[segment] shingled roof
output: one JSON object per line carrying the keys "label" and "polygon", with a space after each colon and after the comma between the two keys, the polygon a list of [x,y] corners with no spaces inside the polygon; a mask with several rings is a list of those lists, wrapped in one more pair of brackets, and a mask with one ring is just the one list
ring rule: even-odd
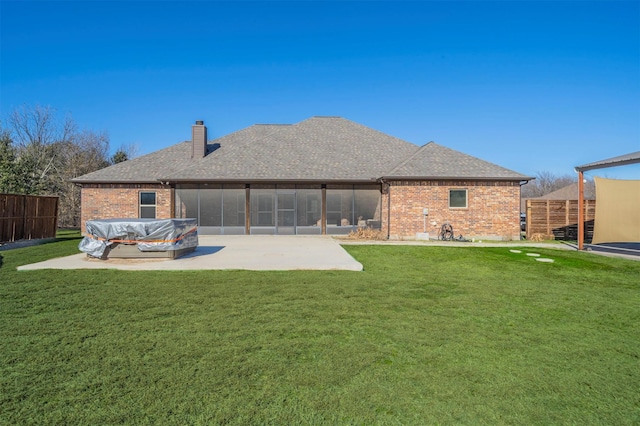
{"label": "shingled roof", "polygon": [[[557,190],[542,196],[534,198],[536,199],[551,200],[578,200],[579,196],[579,189],[578,182],[576,182],[568,185]],[[596,200],[595,183],[592,181],[587,181],[584,185],[584,199],[589,200]]]}
{"label": "shingled roof", "polygon": [[416,176],[427,178],[437,178],[442,179],[449,178],[462,179],[466,178],[475,179],[479,178],[494,179],[509,179],[528,180],[529,178],[515,172],[480,159],[443,146],[432,141],[417,150],[414,154],[392,169],[385,177],[392,178],[412,178]]}
{"label": "shingled roof", "polygon": [[456,178],[510,180],[529,180],[529,177],[431,142],[421,147],[348,120],[337,117],[314,117],[292,125],[254,125],[207,143],[207,155],[201,158],[191,159],[191,142],[187,141],[74,179],[78,183],[135,182],[228,181],[374,181],[382,177],[411,179],[430,178]]}

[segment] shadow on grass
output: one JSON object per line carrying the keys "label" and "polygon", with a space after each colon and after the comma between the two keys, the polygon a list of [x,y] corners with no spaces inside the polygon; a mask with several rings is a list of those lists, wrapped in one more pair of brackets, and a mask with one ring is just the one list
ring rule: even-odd
{"label": "shadow on grass", "polygon": [[56,238],[51,238],[40,240],[35,241],[40,241],[33,244],[35,245],[54,243],[68,241],[76,240],[80,241],[83,237],[78,229],[71,230],[70,228],[65,230],[59,230],[56,234]]}

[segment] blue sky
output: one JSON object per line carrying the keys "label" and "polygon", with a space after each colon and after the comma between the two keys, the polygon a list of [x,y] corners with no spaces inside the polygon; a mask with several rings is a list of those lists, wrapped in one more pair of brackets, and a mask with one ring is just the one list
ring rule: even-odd
{"label": "blue sky", "polygon": [[[103,1],[61,2],[1,1],[1,67],[0,116],[22,105],[51,105],[62,115],[69,112],[81,127],[109,132],[112,149],[124,144],[138,144],[141,155],[189,139],[194,120],[204,120],[211,137],[218,137],[257,123],[295,123],[315,115],[341,116],[419,145],[433,141],[528,175],[543,171],[572,175],[574,166],[640,150],[640,1],[575,1],[323,2]],[[640,167],[633,166],[596,172],[602,177],[640,178]]]}

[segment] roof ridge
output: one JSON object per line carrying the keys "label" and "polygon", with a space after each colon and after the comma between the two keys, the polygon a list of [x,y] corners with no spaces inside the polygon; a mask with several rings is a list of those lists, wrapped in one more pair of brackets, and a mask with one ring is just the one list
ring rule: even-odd
{"label": "roof ridge", "polygon": [[287,123],[256,123],[249,127],[256,126],[292,126],[295,124]]}
{"label": "roof ridge", "polygon": [[249,132],[254,131],[258,128],[261,128],[261,131],[268,130],[264,128],[273,127],[272,129],[267,129],[271,132],[267,134],[271,134],[277,130],[274,128],[284,127],[293,127],[293,124],[276,124],[260,123],[256,124],[253,124],[249,126],[244,128],[225,135],[223,135],[215,139],[208,141],[213,143],[223,141],[243,133],[244,132]]}
{"label": "roof ridge", "polygon": [[388,175],[393,175],[394,172],[405,165],[423,151],[425,150],[428,145],[432,144],[437,145],[434,141],[430,141],[417,149],[414,153],[399,163],[389,171]]}
{"label": "roof ridge", "polygon": [[368,131],[402,142],[409,145],[418,146],[412,142],[406,140],[382,131],[377,129],[340,116],[313,116],[295,124],[294,126],[297,126],[301,124],[311,120],[315,118],[323,118],[338,119],[349,124]]}

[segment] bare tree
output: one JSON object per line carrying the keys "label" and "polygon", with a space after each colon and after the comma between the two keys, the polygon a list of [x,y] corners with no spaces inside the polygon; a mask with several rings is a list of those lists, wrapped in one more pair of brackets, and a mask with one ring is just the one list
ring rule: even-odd
{"label": "bare tree", "polygon": [[38,105],[31,107],[25,105],[14,110],[9,117],[9,124],[13,131],[15,141],[19,147],[26,148],[31,145],[40,146],[50,144],[54,142],[64,140],[75,131],[75,125],[70,116],[65,117],[63,123],[57,123],[55,116],[55,110],[48,106],[45,107]]}
{"label": "bare tree", "polygon": [[64,142],[58,145],[59,172],[55,181],[56,186],[50,190],[58,194],[64,194],[60,201],[59,223],[61,227],[75,227],[80,225],[80,189],[69,180],[77,177],[108,166],[109,137],[106,132],[95,132],[88,130],[83,131],[72,135],[69,141]]}
{"label": "bare tree", "polygon": [[80,190],[69,180],[109,165],[109,135],[105,132],[94,132],[90,130],[79,131],[76,125],[69,114],[59,121],[52,108],[38,106],[32,107],[24,106],[10,113],[8,120],[8,129],[2,129],[2,144],[0,144],[0,170],[11,170],[14,176],[13,180],[6,179],[0,180],[0,184],[7,180],[6,188],[10,183],[11,192],[44,195],[56,195],[60,196],[59,227],[75,227],[80,225]]}
{"label": "bare tree", "polygon": [[536,173],[536,179],[528,182],[528,183],[522,186],[521,197],[524,198],[533,198],[542,196],[550,193],[573,183],[577,182],[577,176],[565,175],[556,175],[548,171],[541,171]]}
{"label": "bare tree", "polygon": [[57,172],[56,167],[58,162],[56,157],[59,151],[55,149],[55,145],[66,142],[76,130],[76,126],[70,116],[66,116],[62,122],[58,122],[55,116],[55,111],[50,107],[44,107],[38,105],[34,107],[22,106],[11,113],[8,120],[10,132],[17,148],[19,165],[25,172],[23,185],[24,189],[30,193],[39,193],[51,186],[51,181]]}
{"label": "bare tree", "polygon": [[134,158],[138,156],[139,149],[137,144],[130,143],[121,145],[111,158],[111,163],[115,164],[129,160]]}

